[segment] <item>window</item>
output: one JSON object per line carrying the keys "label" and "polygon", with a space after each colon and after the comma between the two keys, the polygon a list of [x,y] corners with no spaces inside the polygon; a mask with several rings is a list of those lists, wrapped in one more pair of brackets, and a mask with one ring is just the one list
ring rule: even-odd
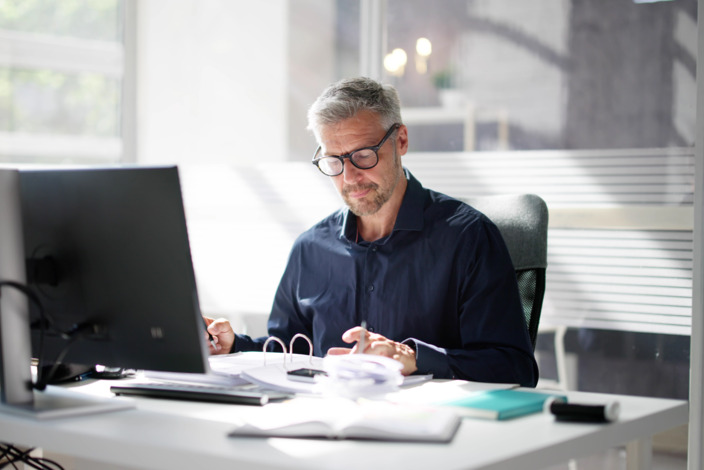
{"label": "window", "polygon": [[0,122],[0,162],[29,163],[108,163],[123,160],[124,138],[128,131],[123,124],[132,97],[125,93],[127,77],[124,35],[126,10],[130,4],[128,0],[72,0],[59,2],[48,0],[0,1]]}
{"label": "window", "polygon": [[[534,192],[545,198],[550,209],[549,260],[546,298],[541,323],[567,325],[566,348],[577,355],[574,387],[586,390],[686,398],[689,375],[689,333],[691,328],[692,232],[696,108],[697,4],[694,0],[668,2],[537,0],[529,2],[510,0],[438,0],[431,6],[421,0],[386,0],[384,80],[396,84],[402,98],[411,147],[404,163],[425,185],[456,196],[512,192]],[[654,378],[669,373],[667,382]]]}
{"label": "window", "polygon": [[693,147],[695,136],[695,70],[697,37],[695,0],[640,4],[629,1],[599,1],[541,0],[518,2],[511,0],[440,0],[431,7],[423,0],[387,0],[385,79],[396,85],[405,101],[407,121],[414,126],[415,150],[505,150]]}

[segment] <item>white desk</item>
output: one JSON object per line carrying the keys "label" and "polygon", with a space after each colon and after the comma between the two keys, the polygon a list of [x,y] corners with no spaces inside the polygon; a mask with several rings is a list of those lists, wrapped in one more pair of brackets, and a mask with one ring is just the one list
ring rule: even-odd
{"label": "white desk", "polygon": [[[688,419],[688,406],[685,401],[569,392],[570,400],[576,402],[603,402],[610,398],[621,401],[621,419],[609,425],[560,423],[547,414],[538,414],[503,422],[465,419],[453,441],[448,444],[404,444],[400,443],[287,439],[231,438],[226,436],[235,417],[257,412],[258,407],[238,406],[137,398],[137,409],[90,416],[67,418],[42,422],[0,413],[0,441],[43,449],[84,459],[132,468],[167,469],[198,468],[277,469],[348,469],[352,466],[361,465],[377,468],[430,469],[539,469],[628,443],[629,457],[634,453],[637,460],[629,462],[648,469],[651,455],[650,439],[652,435],[686,423]],[[75,389],[104,394],[111,382],[96,382]]]}

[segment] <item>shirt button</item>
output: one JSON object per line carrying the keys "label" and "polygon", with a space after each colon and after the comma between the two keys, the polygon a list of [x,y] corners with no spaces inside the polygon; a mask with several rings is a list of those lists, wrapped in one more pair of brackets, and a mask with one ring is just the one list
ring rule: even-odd
{"label": "shirt button", "polygon": [[367,288],[368,292],[372,292],[374,290],[374,286],[373,285],[369,285]]}
{"label": "shirt button", "polygon": [[373,251],[371,252],[377,252],[378,247],[377,246],[373,246],[371,250]]}

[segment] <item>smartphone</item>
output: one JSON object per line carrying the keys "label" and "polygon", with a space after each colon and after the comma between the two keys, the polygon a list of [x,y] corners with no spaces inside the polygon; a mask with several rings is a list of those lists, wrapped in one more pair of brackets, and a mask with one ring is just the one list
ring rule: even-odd
{"label": "smartphone", "polygon": [[317,375],[327,376],[327,372],[322,370],[307,368],[301,368],[293,370],[287,372],[287,376],[290,380],[306,382],[314,382]]}

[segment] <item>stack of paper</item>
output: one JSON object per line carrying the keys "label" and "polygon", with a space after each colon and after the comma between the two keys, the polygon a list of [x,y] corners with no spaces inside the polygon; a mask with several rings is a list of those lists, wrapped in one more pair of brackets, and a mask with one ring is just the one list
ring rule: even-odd
{"label": "stack of paper", "polygon": [[[197,374],[151,371],[145,371],[145,378],[174,382],[200,383],[217,385],[234,386],[247,384],[254,382],[245,375],[245,371],[255,371],[259,369],[271,368],[277,371],[276,377],[286,376],[285,372],[286,368],[291,369],[302,367],[322,366],[322,359],[305,355],[268,352],[266,353],[254,351],[250,352],[240,352],[231,354],[210,356],[209,361],[210,372],[203,374]],[[276,383],[272,383],[270,388],[275,388]],[[281,391],[300,391],[277,389]]]}

